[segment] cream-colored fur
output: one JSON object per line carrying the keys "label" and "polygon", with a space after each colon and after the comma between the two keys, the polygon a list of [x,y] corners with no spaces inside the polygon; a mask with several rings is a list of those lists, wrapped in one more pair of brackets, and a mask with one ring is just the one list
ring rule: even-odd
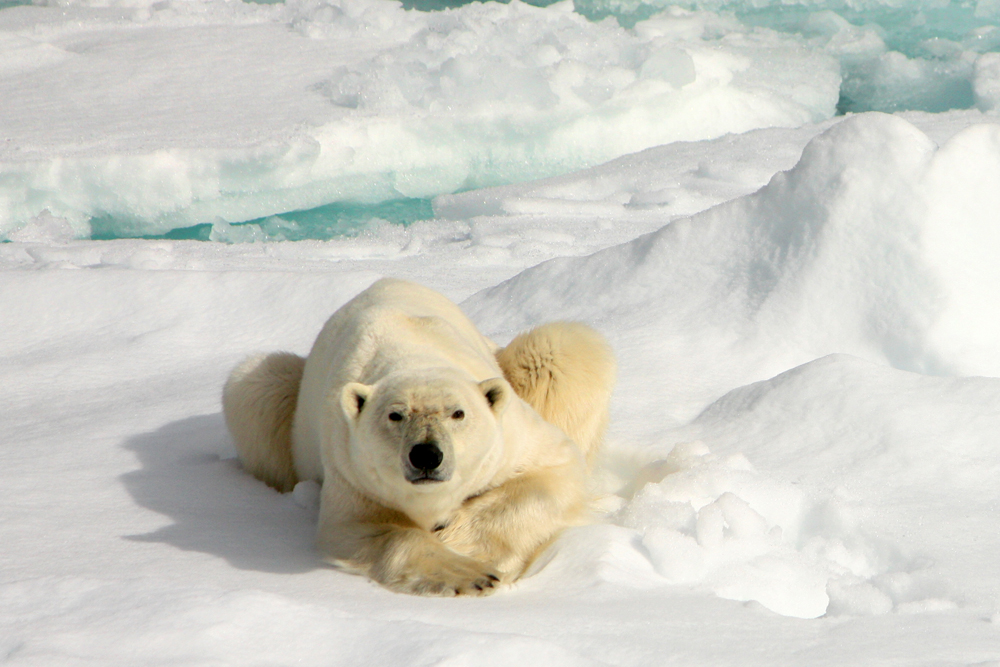
{"label": "cream-colored fur", "polygon": [[607,426],[608,414],[607,408],[615,381],[616,364],[609,345],[601,335],[586,325],[576,322],[552,322],[519,335],[506,347],[497,352],[497,359],[505,377],[517,393],[544,418],[562,429],[582,448],[590,466],[598,452]]}
{"label": "cream-colored fur", "polygon": [[[454,304],[429,289],[397,280],[380,280],[333,315],[322,330],[307,360],[286,353],[248,359],[234,371],[224,391],[225,416],[243,463],[257,477],[283,490],[300,478],[323,481],[317,542],[326,559],[342,568],[368,576],[394,590],[425,595],[486,594],[499,582],[515,580],[561,529],[584,519],[587,463],[600,443],[611,388],[599,382],[613,382],[614,362],[603,339],[582,325],[554,323],[519,338],[507,353],[482,336]],[[432,442],[443,460],[430,472],[414,468],[413,447]],[[517,395],[503,376],[508,369]],[[586,450],[565,434],[580,438]]]}
{"label": "cream-colored fur", "polygon": [[270,354],[250,356],[233,370],[223,390],[223,411],[244,468],[259,479],[283,492],[291,491],[297,482],[291,451],[291,428],[305,361],[302,357],[285,351]]}

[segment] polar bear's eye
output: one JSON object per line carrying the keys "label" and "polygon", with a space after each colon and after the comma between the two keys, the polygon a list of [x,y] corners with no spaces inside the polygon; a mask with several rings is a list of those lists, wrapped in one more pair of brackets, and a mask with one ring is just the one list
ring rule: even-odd
{"label": "polar bear's eye", "polygon": [[463,410],[459,409],[459,410],[454,411],[452,415],[452,418],[456,420],[460,420],[464,418],[465,414]]}
{"label": "polar bear's eye", "polygon": [[401,413],[397,412],[390,412],[388,418],[392,421],[397,422],[402,421],[404,417]]}

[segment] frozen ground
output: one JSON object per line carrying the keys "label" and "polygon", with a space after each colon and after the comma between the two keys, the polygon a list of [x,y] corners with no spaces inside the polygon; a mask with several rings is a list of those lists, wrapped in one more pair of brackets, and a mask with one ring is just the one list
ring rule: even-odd
{"label": "frozen ground", "polygon": [[[833,51],[831,33],[752,30],[742,14],[670,12],[634,29],[587,22],[567,7],[474,5],[446,14],[414,14],[391,4],[137,3],[0,8],[0,226],[0,383],[0,661],[14,665],[1000,665],[1000,268],[1000,119],[990,105],[990,6],[982,2],[955,53],[901,55],[916,73],[965,64],[976,108],[832,116],[846,85],[873,72]],[[594,524],[567,532],[524,580],[490,598],[437,600],[396,595],[318,564],[312,545],[315,488],[279,495],[240,471],[219,412],[219,390],[228,370],[248,351],[282,349],[305,353],[327,315],[382,274],[414,279],[452,296],[498,342],[548,318],[583,319],[609,336],[621,363]],[[269,215],[334,202],[348,185],[372,200],[403,193],[402,182],[422,184],[405,195],[433,201],[434,218],[405,226],[374,221],[350,236],[282,243],[227,243],[158,239],[85,240],[95,224],[125,236],[203,222],[230,242],[292,232]],[[802,5],[811,25],[833,25],[883,56],[903,32],[839,23],[827,6]],[[559,87],[569,51],[583,86],[603,82],[603,94]],[[511,180],[524,182],[456,193],[461,187]],[[654,62],[659,84],[637,86]],[[623,141],[630,127],[648,141]],[[619,13],[651,11],[634,2]]]}

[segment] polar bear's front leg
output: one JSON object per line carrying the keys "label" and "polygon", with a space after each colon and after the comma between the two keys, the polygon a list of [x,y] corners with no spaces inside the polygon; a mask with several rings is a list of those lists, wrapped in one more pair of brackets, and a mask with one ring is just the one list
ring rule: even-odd
{"label": "polar bear's front leg", "polygon": [[421,528],[384,524],[347,524],[324,532],[323,541],[331,540],[331,544],[321,544],[328,561],[342,569],[367,576],[394,591],[411,594],[441,596],[468,595],[488,595],[500,579],[486,564],[451,551],[431,534]]}
{"label": "polar bear's front leg", "polygon": [[415,527],[365,524],[346,527],[338,536],[339,547],[351,546],[351,553],[345,557],[327,558],[335,565],[345,570],[365,575],[392,590],[404,593],[433,596],[484,595],[492,593],[500,578],[486,564],[450,550],[425,530]]}
{"label": "polar bear's front leg", "polygon": [[581,467],[575,462],[526,473],[480,495],[467,500],[449,523],[437,533],[445,545],[474,559],[497,564],[505,582],[520,577],[530,564],[562,529],[582,522],[586,507]]}
{"label": "polar bear's front leg", "polygon": [[366,576],[394,591],[411,594],[445,596],[491,594],[499,580],[500,571],[492,565],[458,553],[444,545],[435,534],[418,527],[403,514],[381,506],[347,489],[343,482],[328,477],[324,483],[324,491],[317,536],[317,545],[326,560],[341,569]]}

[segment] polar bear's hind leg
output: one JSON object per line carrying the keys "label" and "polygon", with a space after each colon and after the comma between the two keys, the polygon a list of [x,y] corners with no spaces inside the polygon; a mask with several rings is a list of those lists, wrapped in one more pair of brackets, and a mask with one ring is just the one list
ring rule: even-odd
{"label": "polar bear's hind leg", "polygon": [[586,325],[576,322],[552,322],[518,335],[509,345],[497,352],[497,359],[505,377],[519,396],[535,409],[543,418],[560,428],[582,448],[589,464],[593,463],[602,441],[607,424],[610,398],[615,381],[616,365],[610,346],[602,335]]}
{"label": "polar bear's hind leg", "polygon": [[226,422],[234,441],[240,459],[245,469],[259,479],[282,492],[292,491],[297,481],[292,455],[291,432],[305,360],[296,354],[278,352],[273,354],[251,356],[238,365],[231,373],[223,391],[223,409]]}

